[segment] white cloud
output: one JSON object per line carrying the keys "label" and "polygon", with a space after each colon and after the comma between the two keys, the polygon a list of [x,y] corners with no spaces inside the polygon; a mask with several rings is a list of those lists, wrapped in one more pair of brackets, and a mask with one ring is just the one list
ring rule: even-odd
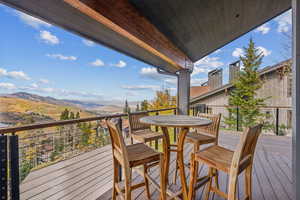
{"label": "white cloud", "polygon": [[7,71],[6,69],[0,68],[0,78],[1,76],[5,77],[15,79],[30,80],[30,78],[27,74],[22,71]]}
{"label": "white cloud", "polygon": [[104,62],[102,60],[98,59],[94,60],[96,61],[90,63],[90,65],[98,67],[100,66],[104,66]]}
{"label": "white cloud", "polygon": [[39,83],[48,84],[50,81],[46,79],[39,79]]}
{"label": "white cloud", "polygon": [[267,34],[270,30],[270,28],[268,24],[264,24],[260,26],[255,30],[255,32],[259,32],[264,35],[265,34]]}
{"label": "white cloud", "polygon": [[152,67],[143,67],[140,71],[140,75],[144,77],[145,78],[151,79],[159,81],[163,81],[165,83],[171,84],[173,85],[177,83],[177,78],[174,76],[169,76],[161,74],[158,73],[156,68]]}
{"label": "white cloud", "polygon": [[217,54],[218,54],[223,51],[220,49],[217,50],[212,53]]}
{"label": "white cloud", "polygon": [[267,56],[271,54],[272,52],[269,50],[268,50],[265,48],[261,46],[257,47],[258,50],[263,53],[264,56]]}
{"label": "white cloud", "polygon": [[51,25],[50,24],[45,22],[41,20],[26,14],[21,12],[17,12],[18,15],[22,22],[23,22],[28,25],[33,27],[34,28],[38,29],[39,28],[42,26],[47,27],[51,27]]}
{"label": "white cloud", "polygon": [[40,39],[42,39],[42,41],[48,44],[52,44],[55,45],[60,43],[58,42],[60,42],[58,38],[50,32],[45,30],[41,30],[43,31],[40,31]]}
{"label": "white cloud", "polygon": [[232,52],[232,56],[235,57],[240,58],[238,57],[243,56],[244,52],[245,51],[241,48],[234,48],[236,49]]}
{"label": "white cloud", "polygon": [[112,64],[112,66],[114,66],[120,68],[126,67],[127,63],[121,60],[117,63],[116,64]]}
{"label": "white cloud", "polygon": [[0,88],[2,89],[6,89],[11,90],[16,89],[16,86],[14,84],[10,83],[9,83],[4,82],[0,83]]}
{"label": "white cloud", "polygon": [[288,11],[279,16],[275,18],[275,22],[276,21],[278,26],[277,27],[277,32],[287,32],[291,29],[292,21],[292,14],[291,10]]}
{"label": "white cloud", "polygon": [[77,60],[77,57],[73,56],[67,56],[60,54],[46,54],[46,56],[57,59],[64,60],[68,60],[73,61]]}
{"label": "white cloud", "polygon": [[202,73],[206,73],[212,70],[222,66],[224,64],[220,59],[219,57],[213,57],[207,56],[194,63],[194,69],[192,75],[193,76]]}
{"label": "white cloud", "polygon": [[85,39],[83,39],[82,42],[87,46],[91,47],[95,45],[95,43],[93,41]]}
{"label": "white cloud", "polygon": [[154,85],[124,85],[120,87],[124,88],[122,89],[133,90],[155,90],[153,91],[158,90],[160,89],[160,86]]}
{"label": "white cloud", "polygon": [[207,81],[207,77],[205,78],[192,78],[191,81],[191,85],[200,85],[205,82]]}

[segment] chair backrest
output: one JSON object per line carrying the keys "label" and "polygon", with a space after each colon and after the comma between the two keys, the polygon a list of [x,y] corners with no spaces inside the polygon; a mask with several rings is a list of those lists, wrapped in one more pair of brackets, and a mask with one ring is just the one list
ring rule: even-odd
{"label": "chair backrest", "polygon": [[112,148],[113,156],[120,162],[128,162],[128,153],[127,151],[125,142],[120,129],[118,125],[118,123],[115,123],[109,120],[106,120],[106,124],[110,135]]}
{"label": "chair backrest", "polygon": [[263,124],[260,124],[255,126],[246,129],[241,137],[233,156],[232,164],[231,168],[235,168],[235,167],[239,168],[241,165],[245,165],[252,164],[256,147],[259,136],[261,133],[262,128]]}
{"label": "chair backrest", "polygon": [[202,133],[206,133],[215,136],[217,138],[218,138],[219,132],[220,122],[221,118],[221,114],[214,114],[198,113],[197,116],[202,118],[206,118],[212,120],[212,123],[210,125],[204,126],[200,128],[197,128],[197,132],[198,131]]}
{"label": "chair backrest", "polygon": [[130,113],[128,114],[129,122],[129,128],[130,132],[140,130],[150,129],[150,125],[141,123],[139,120],[140,120],[140,118],[144,117],[149,116],[148,112],[141,112],[137,113]]}

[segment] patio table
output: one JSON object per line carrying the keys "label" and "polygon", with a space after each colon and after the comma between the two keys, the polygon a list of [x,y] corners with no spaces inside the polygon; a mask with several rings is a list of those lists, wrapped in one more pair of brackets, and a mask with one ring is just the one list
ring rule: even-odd
{"label": "patio table", "polygon": [[[187,199],[187,186],[185,173],[184,166],[184,157],[183,159],[184,143],[185,138],[190,128],[198,128],[202,126],[206,126],[212,123],[212,120],[202,118],[185,115],[161,115],[157,116],[149,116],[141,118],[140,121],[142,123],[158,126],[162,128],[163,134],[163,142],[164,164],[164,181],[166,188],[168,184],[168,178],[170,162],[170,152],[177,152],[177,161],[179,168],[181,183],[182,192],[175,194],[172,195],[173,197],[182,194],[184,199]],[[168,127],[180,128],[180,132],[179,132],[177,144],[170,144],[170,139],[169,134]]]}

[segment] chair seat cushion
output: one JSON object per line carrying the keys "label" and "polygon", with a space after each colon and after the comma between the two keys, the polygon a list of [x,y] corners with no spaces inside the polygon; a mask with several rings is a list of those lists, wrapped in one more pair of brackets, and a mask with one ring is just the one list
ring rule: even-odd
{"label": "chair seat cushion", "polygon": [[145,130],[140,130],[132,132],[131,135],[133,139],[143,143],[154,140],[159,139],[161,139],[163,135],[163,133],[156,132],[154,131],[149,130],[151,129],[147,129]]}
{"label": "chair seat cushion", "polygon": [[234,152],[230,150],[217,145],[215,145],[204,149],[196,153],[195,154],[195,159],[198,161],[203,162],[208,165],[212,167],[223,171],[227,173],[229,173],[233,157]]}
{"label": "chair seat cushion", "polygon": [[152,163],[151,162],[159,161],[161,153],[158,152],[146,145],[142,143],[136,143],[138,144],[134,144],[126,146],[128,153],[128,157],[131,168],[142,164]]}
{"label": "chair seat cushion", "polygon": [[213,143],[216,142],[216,138],[212,136],[210,136],[196,132],[188,132],[186,138],[186,142],[191,143],[197,144],[197,145]]}

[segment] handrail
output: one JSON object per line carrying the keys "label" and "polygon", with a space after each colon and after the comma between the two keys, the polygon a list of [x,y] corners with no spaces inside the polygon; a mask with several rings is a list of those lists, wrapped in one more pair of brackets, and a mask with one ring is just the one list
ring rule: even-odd
{"label": "handrail", "polygon": [[[124,117],[128,115],[123,113],[122,114],[104,115],[93,117],[83,118],[79,119],[65,120],[51,122],[35,124],[28,125],[22,126],[17,126],[5,128],[0,128],[0,134],[10,133],[14,133],[22,131],[37,129],[43,128],[47,128],[56,126],[72,124],[77,123],[92,121],[101,120],[108,118],[111,118]],[[173,110],[177,108],[166,108],[164,109],[150,110],[145,112],[158,112],[162,111]],[[140,112],[134,112],[131,114],[136,114]]]}
{"label": "handrail", "polygon": [[[221,105],[208,105],[204,104],[208,107],[214,107],[218,108],[216,107],[223,108],[236,108],[240,106]],[[284,108],[289,109],[293,107],[289,106],[259,106],[259,108]],[[190,107],[192,108],[197,107],[197,104],[192,104]]]}

